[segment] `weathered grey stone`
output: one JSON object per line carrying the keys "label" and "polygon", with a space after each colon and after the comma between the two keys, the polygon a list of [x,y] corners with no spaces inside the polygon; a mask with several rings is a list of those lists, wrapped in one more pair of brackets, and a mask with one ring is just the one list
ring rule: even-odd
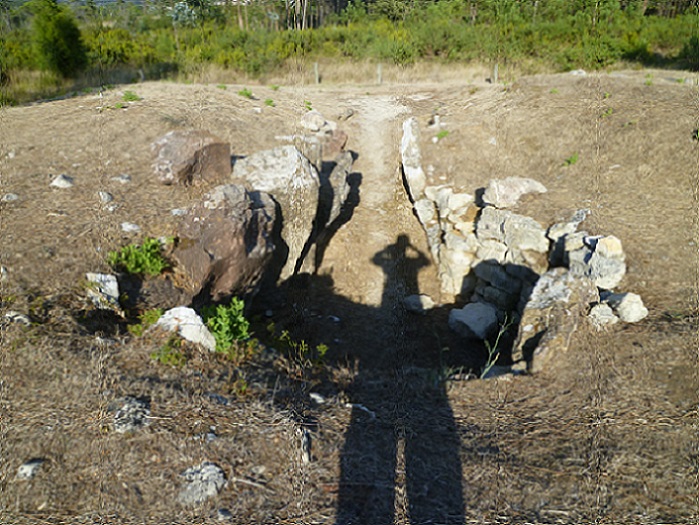
{"label": "weathered grey stone", "polygon": [[333,123],[328,122],[322,114],[316,110],[312,110],[305,113],[301,118],[300,123],[303,128],[311,132],[315,133],[326,130],[331,131],[335,127]]}
{"label": "weathered grey stone", "polygon": [[603,304],[609,305],[615,313],[622,321],[632,323],[638,322],[647,317],[648,311],[639,295],[630,293],[616,293],[603,295]]}
{"label": "weathered grey stone", "polygon": [[482,284],[476,286],[475,290],[476,300],[495,305],[503,312],[508,312],[512,310],[516,307],[519,300],[519,293],[509,293],[493,286],[481,283]]}
{"label": "weathered grey stone", "polygon": [[403,171],[412,201],[415,202],[423,198],[426,185],[426,177],[421,164],[422,163],[419,140],[420,138],[418,118],[413,117],[404,121],[403,128],[403,134],[401,144],[401,152]]}
{"label": "weathered grey stone", "polygon": [[195,344],[199,344],[204,348],[212,352],[216,350],[216,343],[215,339],[203,322],[201,318],[193,309],[186,307],[176,307],[165,312],[154,325],[167,331],[176,332],[182,338]]}
{"label": "weathered grey stone", "polygon": [[619,319],[614,313],[612,309],[608,304],[602,303],[595,305],[592,307],[588,316],[592,325],[598,330],[602,330],[604,327],[618,323]]}
{"label": "weathered grey stone", "polygon": [[481,240],[479,243],[476,253],[476,258],[481,261],[491,261],[504,264],[507,253],[507,246],[500,242],[493,240]]}
{"label": "weathered grey stone", "polygon": [[104,191],[99,191],[98,194],[99,199],[102,204],[107,204],[113,201],[114,199],[113,195],[108,192]]}
{"label": "weathered grey stone", "polygon": [[31,319],[27,315],[13,310],[9,310],[4,314],[4,318],[11,322],[19,323],[25,326],[31,326]]}
{"label": "weathered grey stone", "polygon": [[504,223],[511,214],[511,212],[497,209],[491,206],[488,206],[482,209],[479,219],[476,225],[476,232],[477,236],[480,241],[493,240],[505,244]]}
{"label": "weathered grey stone", "polygon": [[223,181],[230,174],[231,158],[230,145],[217,137],[208,132],[199,130],[176,130],[168,133],[153,143],[151,149],[156,158],[153,167],[160,182],[167,185],[174,184],[181,184],[188,185],[202,181],[209,183],[215,183]]}
{"label": "weathered grey stone", "polygon": [[425,189],[425,197],[434,203],[441,217],[447,217],[450,211],[449,203],[450,198],[453,194],[452,188],[445,186],[427,186]]}
{"label": "weathered grey stone", "polygon": [[87,294],[94,305],[99,309],[112,310],[120,312],[121,308],[119,302],[120,293],[117,279],[115,275],[96,273],[87,273],[86,278],[88,282]]}
{"label": "weathered grey stone", "polygon": [[33,458],[23,463],[17,470],[16,479],[21,480],[28,480],[34,478],[38,472],[41,467],[46,461],[44,458]]}
{"label": "weathered grey stone", "polygon": [[50,184],[51,187],[62,189],[68,189],[74,187],[74,179],[64,174],[61,174],[54,178]]}
{"label": "weathered grey stone", "polygon": [[450,312],[448,324],[452,330],[466,338],[484,340],[496,331],[498,324],[498,309],[492,305],[480,302],[466,304],[462,309],[455,309]]}
{"label": "weathered grey stone", "polygon": [[427,198],[423,198],[414,203],[414,208],[420,222],[425,227],[432,224],[438,219],[437,210],[433,201]]}
{"label": "weathered grey stone", "polygon": [[211,462],[204,462],[197,466],[188,469],[181,474],[189,483],[180,491],[178,498],[179,502],[184,505],[197,505],[202,503],[208,499],[217,495],[222,490],[226,483],[226,476],[222,469],[217,465]]}
{"label": "weathered grey stone", "polygon": [[427,295],[423,294],[417,295],[411,295],[405,298],[403,302],[406,309],[411,312],[421,314],[425,314],[429,310],[434,309],[435,304],[431,297]]}
{"label": "weathered grey stone", "polygon": [[599,294],[593,282],[587,277],[574,275],[564,268],[555,268],[542,275],[534,288],[524,309],[520,322],[518,334],[513,347],[512,356],[514,362],[526,360],[529,373],[537,373],[544,369],[556,355],[567,351],[572,337],[578,326],[580,319],[586,315],[590,304],[599,301]]}
{"label": "weathered grey stone", "polygon": [[114,430],[118,433],[134,432],[142,429],[149,424],[150,409],[148,401],[141,399],[129,396],[115,400],[110,403],[107,411],[114,412],[113,423]]}
{"label": "weathered grey stone", "polygon": [[205,290],[212,300],[219,301],[234,296],[250,295],[255,293],[262,278],[271,261],[275,248],[273,237],[275,218],[275,205],[270,196],[261,192],[249,192],[240,186],[224,185],[213,189],[202,202],[192,207],[182,221],[177,230],[180,241],[171,256],[176,263],[174,270],[176,284],[193,298]]}
{"label": "weathered grey stone", "polygon": [[545,229],[536,221],[528,217],[512,213],[507,215],[501,229],[504,237],[504,242],[510,250],[516,250],[521,252],[528,251],[543,253],[547,253],[549,249],[549,241],[546,237]]}
{"label": "weathered grey stone", "polygon": [[498,264],[487,262],[481,262],[472,269],[477,277],[495,287],[511,295],[518,295],[522,288],[522,282],[518,279],[507,273],[505,267]]}
{"label": "weathered grey stone", "polygon": [[[321,198],[326,199],[330,201],[330,211],[325,226],[331,224],[340,214],[343,206],[347,200],[351,189],[348,180],[353,164],[354,158],[351,152],[341,152],[335,159],[335,166],[328,177],[327,185],[321,185]],[[332,193],[331,198],[324,190],[327,186]]]}
{"label": "weathered grey stone", "polygon": [[141,230],[140,226],[136,224],[129,222],[122,222],[120,226],[121,226],[121,230],[126,233],[139,233]]}
{"label": "weathered grey stone", "polygon": [[232,174],[233,181],[245,184],[247,188],[263,191],[272,195],[281,208],[282,226],[281,236],[288,248],[288,256],[280,275],[280,279],[286,279],[295,273],[301,265],[304,248],[310,240],[317,212],[320,195],[320,181],[317,171],[308,160],[293,146],[286,146],[275,149],[259,152],[236,162]]}
{"label": "weathered grey stone", "polygon": [[127,184],[131,182],[132,180],[131,176],[127,174],[121,174],[119,175],[110,179],[110,180],[121,184]]}
{"label": "weathered grey stone", "polygon": [[18,200],[19,200],[19,196],[17,194],[13,193],[8,193],[4,195],[3,194],[1,201],[7,203],[14,202]]}
{"label": "weathered grey stone", "polygon": [[[599,288],[610,290],[617,286],[626,274],[625,256],[619,239],[613,236],[591,237],[587,236],[583,239],[585,243],[583,247],[566,253],[567,264],[572,273],[579,276],[586,276],[592,279]],[[566,250],[569,243],[568,238],[572,236],[566,235]],[[573,234],[572,238],[577,242],[577,234]]]}
{"label": "weathered grey stone", "polygon": [[515,205],[522,195],[529,193],[544,193],[548,190],[542,184],[532,179],[515,177],[510,177],[503,179],[491,180],[483,195],[483,202],[498,208],[507,208]]}

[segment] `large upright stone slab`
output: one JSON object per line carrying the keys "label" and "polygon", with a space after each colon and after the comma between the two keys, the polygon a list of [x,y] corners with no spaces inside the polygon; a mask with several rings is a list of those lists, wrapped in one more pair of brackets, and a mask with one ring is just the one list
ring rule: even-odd
{"label": "large upright stone slab", "polygon": [[270,193],[281,208],[282,222],[281,236],[288,249],[288,256],[280,274],[280,279],[286,279],[295,273],[301,265],[304,248],[310,239],[318,209],[320,185],[319,173],[306,157],[295,146],[285,146],[256,153],[236,162],[232,174],[233,182],[244,184],[248,188]]}
{"label": "large upright stone slab", "polygon": [[419,125],[417,118],[412,117],[404,122],[403,127],[403,134],[401,144],[401,154],[403,170],[410,194],[413,203],[423,198],[426,185],[426,176],[422,167],[422,163],[419,140],[420,140]]}
{"label": "large upright stone slab", "polygon": [[249,295],[255,292],[275,249],[273,238],[275,215],[275,205],[270,196],[260,192],[248,192],[242,186],[224,185],[215,188],[199,203],[188,210],[178,228],[179,242],[172,255],[172,259],[176,262],[175,271],[176,284],[192,298],[204,292],[215,302],[232,296]]}

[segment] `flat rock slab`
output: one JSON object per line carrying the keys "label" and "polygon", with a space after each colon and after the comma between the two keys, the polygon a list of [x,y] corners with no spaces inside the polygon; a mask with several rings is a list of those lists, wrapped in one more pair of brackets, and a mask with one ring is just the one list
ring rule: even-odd
{"label": "flat rock slab", "polygon": [[547,190],[544,185],[533,179],[516,177],[510,177],[503,179],[491,180],[482,197],[483,202],[498,208],[507,208],[515,205],[523,195],[530,193],[545,193]]}
{"label": "flat rock slab", "polygon": [[167,331],[176,332],[182,338],[195,344],[199,344],[206,349],[213,352],[216,348],[216,343],[215,339],[203,322],[201,318],[193,309],[186,307],[176,307],[165,312],[157,322],[155,326],[163,329]]}

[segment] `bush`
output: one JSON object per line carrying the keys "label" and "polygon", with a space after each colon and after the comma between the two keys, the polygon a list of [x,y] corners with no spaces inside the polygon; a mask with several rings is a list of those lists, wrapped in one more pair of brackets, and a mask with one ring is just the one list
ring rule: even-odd
{"label": "bush", "polygon": [[202,310],[202,316],[207,326],[216,340],[216,351],[220,353],[228,355],[232,359],[236,357],[236,345],[240,342],[244,342],[250,339],[249,324],[243,313],[244,309],[244,301],[237,298],[233,298],[229,306],[221,305],[204,307]]}
{"label": "bush", "polygon": [[107,257],[107,262],[116,269],[131,274],[138,275],[157,276],[170,266],[161,253],[161,243],[156,239],[150,238],[146,238],[142,245],[131,244],[124,247],[117,251],[110,251]]}
{"label": "bush", "polygon": [[699,36],[695,36],[697,35],[691,37],[689,41],[684,47],[680,55],[682,59],[687,60],[689,67],[693,70],[699,70]]}
{"label": "bush", "polygon": [[32,0],[30,7],[34,13],[34,18],[32,24],[32,40],[38,64],[41,69],[53,72],[65,77],[73,76],[87,64],[87,57],[80,31],[71,12],[66,8],[58,5],[56,0]]}

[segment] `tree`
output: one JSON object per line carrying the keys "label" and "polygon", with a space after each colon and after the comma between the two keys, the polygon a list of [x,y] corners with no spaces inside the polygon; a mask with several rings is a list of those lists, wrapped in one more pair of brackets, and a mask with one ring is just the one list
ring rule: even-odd
{"label": "tree", "polygon": [[28,6],[33,13],[31,37],[38,66],[43,70],[47,70],[58,74],[64,77],[72,76],[81,70],[87,63],[87,58],[80,31],[71,12],[67,7],[59,6],[56,0],[32,0]]}

